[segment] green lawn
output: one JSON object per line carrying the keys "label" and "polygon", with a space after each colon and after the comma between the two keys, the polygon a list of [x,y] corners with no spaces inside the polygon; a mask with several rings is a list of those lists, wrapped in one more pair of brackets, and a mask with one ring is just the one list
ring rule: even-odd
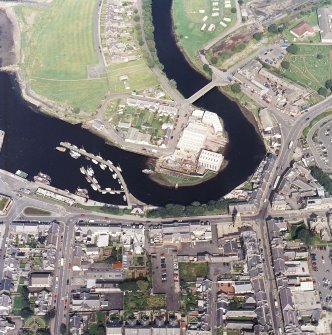
{"label": "green lawn", "polygon": [[325,112],[324,112],[320,114],[311,121],[309,125],[305,128],[304,128],[303,132],[303,136],[306,138],[311,128],[317,123],[321,120],[330,115],[332,115],[332,110],[330,110]]}
{"label": "green lawn", "polygon": [[206,277],[208,274],[208,263],[204,262],[194,263],[189,262],[191,263],[179,263],[179,273],[180,279],[186,282],[195,282],[197,277]]}
{"label": "green lawn", "polygon": [[93,112],[109,89],[106,78],[92,80],[88,80],[87,66],[98,63],[93,34],[94,16],[98,0],[87,1],[75,0],[56,0],[51,4],[42,8],[23,7],[16,10],[22,29],[22,43],[23,53],[22,66],[24,73],[30,81],[33,91],[51,100],[65,103],[74,108],[76,107],[88,112]]}
{"label": "green lawn", "polygon": [[[321,87],[325,85],[325,81],[332,78],[332,46],[322,45],[323,46],[309,45],[299,45],[298,43],[299,50],[298,54],[294,55],[288,54],[285,60],[290,61],[290,68],[286,70],[282,70],[282,74],[293,81],[303,85],[303,86],[308,87],[316,91]],[[317,58],[317,55],[322,55],[321,59]]]}
{"label": "green lawn", "polygon": [[26,207],[24,210],[24,214],[26,215],[45,216],[49,216],[51,213],[47,211],[42,210],[42,209],[31,207]]}
{"label": "green lawn", "polygon": [[[219,16],[212,17],[212,8],[213,8],[211,0],[192,0],[188,1],[178,0],[174,0],[173,3],[172,9],[175,31],[180,44],[192,61],[197,56],[197,51],[205,45],[209,41],[234,24],[236,20],[236,13],[231,13],[230,7],[225,9],[224,0],[217,0],[214,2],[219,2],[218,8],[220,9]],[[231,18],[231,22],[227,22],[227,27],[223,27],[219,22],[225,18]],[[210,24],[215,24],[215,30],[210,32],[207,30]],[[205,31],[200,31],[205,22],[206,26]],[[203,20],[207,15],[208,19],[203,23]],[[235,7],[234,0],[232,0],[232,6]],[[204,10],[204,13],[200,13],[199,10]]]}
{"label": "green lawn", "polygon": [[4,209],[7,205],[7,204],[10,200],[9,198],[0,196],[0,211],[4,210]]}

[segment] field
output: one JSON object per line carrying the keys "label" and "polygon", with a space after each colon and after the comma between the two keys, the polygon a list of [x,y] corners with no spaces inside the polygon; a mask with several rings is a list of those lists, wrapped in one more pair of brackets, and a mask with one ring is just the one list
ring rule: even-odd
{"label": "field", "polygon": [[[224,0],[219,0],[220,15],[215,17],[211,17],[212,9],[212,2],[209,0],[194,0],[188,1],[178,0],[174,0],[172,9],[175,31],[180,43],[184,50],[192,61],[196,57],[197,51],[213,38],[217,36],[235,23],[236,17],[236,13],[231,13],[230,8],[225,8]],[[231,22],[226,24],[229,27],[223,27],[219,22],[226,17],[227,18],[231,18]],[[207,30],[210,24],[215,24],[215,30],[210,32]],[[202,33],[201,28],[205,22],[206,24],[206,28]],[[234,0],[231,1],[233,7],[235,7]],[[203,20],[207,16],[208,18],[204,23]]]}
{"label": "field", "polygon": [[129,92],[125,88],[123,83],[119,79],[120,76],[124,75],[128,76],[128,83],[130,87],[130,91],[135,90],[140,90],[149,87],[158,85],[158,81],[150,69],[146,64],[144,59],[142,58],[137,60],[126,63],[110,65],[108,69],[108,77],[110,89],[113,92],[120,92],[118,93]]}
{"label": "field", "polygon": [[88,80],[87,65],[98,64],[98,57],[96,53],[93,32],[94,16],[98,0],[91,1],[69,0],[55,0],[51,5],[35,9],[24,7],[17,10],[18,17],[23,26],[22,33],[23,60],[22,67],[25,74],[30,80],[32,89],[37,93],[51,100],[65,103],[74,108],[79,108],[88,112],[94,111],[99,104],[101,98],[108,92],[108,84],[106,78],[92,80]]}
{"label": "field", "polygon": [[27,215],[44,216],[49,216],[51,213],[47,211],[44,211],[44,210],[32,207],[26,207],[24,210],[24,214]]}
{"label": "field", "polygon": [[317,91],[320,87],[324,87],[326,80],[332,79],[332,46],[303,45],[297,44],[299,48],[299,52],[295,55],[288,54],[285,60],[290,61],[290,67],[286,70],[282,70],[282,74],[293,81]]}
{"label": "field", "polygon": [[7,205],[10,200],[9,198],[0,196],[0,211],[4,210],[4,209]]}
{"label": "field", "polygon": [[179,263],[179,273],[180,279],[186,282],[195,282],[197,277],[206,277],[208,274],[208,263],[204,262],[205,263]]}

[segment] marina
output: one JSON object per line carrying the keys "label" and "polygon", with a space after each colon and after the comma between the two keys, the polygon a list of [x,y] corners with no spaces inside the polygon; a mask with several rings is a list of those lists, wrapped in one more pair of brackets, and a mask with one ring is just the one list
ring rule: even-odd
{"label": "marina", "polygon": [[[83,166],[80,167],[80,172],[86,176],[86,180],[90,185],[93,190],[99,192],[102,194],[110,193],[108,194],[119,194],[124,193],[123,200],[127,202],[128,206],[132,205],[129,191],[121,172],[123,171],[119,165],[115,166],[110,160],[103,159],[100,155],[96,155],[89,153],[84,149],[80,149],[76,146],[68,142],[61,142],[60,144],[64,149],[68,149],[71,157],[75,159],[82,156],[91,159],[92,162],[97,165],[103,170],[104,170],[108,167],[111,172],[113,172],[112,177],[113,179],[117,180],[120,186],[120,190],[116,190],[109,187],[102,189],[95,176],[94,169],[90,166],[86,168]],[[85,195],[88,194],[84,192]],[[82,191],[79,192],[82,194]]]}

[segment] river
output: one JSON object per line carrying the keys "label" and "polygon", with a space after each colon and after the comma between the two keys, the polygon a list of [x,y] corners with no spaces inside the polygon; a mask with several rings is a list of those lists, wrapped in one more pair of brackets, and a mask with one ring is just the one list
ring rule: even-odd
{"label": "river", "polygon": [[[20,96],[14,77],[6,73],[0,73],[0,128],[7,132],[0,157],[0,168],[13,172],[20,169],[28,173],[30,178],[41,170],[52,177],[52,186],[73,191],[79,186],[88,188],[90,197],[95,200],[116,204],[122,204],[122,197],[114,195],[103,195],[92,190],[79,171],[81,165],[87,166],[92,164],[82,158],[75,160],[66,153],[59,152],[54,148],[62,141],[68,141],[78,146],[82,146],[89,152],[100,154],[104,158],[120,164],[123,170],[123,175],[130,191],[136,198],[146,203],[156,205],[164,205],[168,203],[188,204],[194,201],[198,201],[202,203],[218,199],[246,180],[254,171],[265,153],[263,144],[253,125],[246,119],[237,105],[216,89],[208,93],[195,104],[199,107],[215,112],[223,118],[225,128],[228,133],[230,142],[226,154],[226,158],[229,162],[225,170],[212,179],[200,185],[176,189],[160,186],[140,171],[146,167],[146,158],[105,144],[102,139],[82,128],[45,115],[36,111],[25,103]],[[190,66],[176,45],[171,26],[170,0],[154,0],[153,5],[153,14],[155,25],[155,38],[159,59],[164,65],[167,76],[176,80],[178,89],[187,98],[206,84],[207,80]],[[111,187],[117,184],[112,178],[110,173],[95,167],[96,175],[102,187]]]}

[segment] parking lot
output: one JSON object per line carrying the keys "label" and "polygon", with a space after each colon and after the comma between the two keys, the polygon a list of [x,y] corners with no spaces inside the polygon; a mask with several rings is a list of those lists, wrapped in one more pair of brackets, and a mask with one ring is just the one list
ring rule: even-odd
{"label": "parking lot", "polygon": [[332,161],[332,121],[330,121],[326,123],[319,129],[317,136],[317,140],[318,144],[317,147],[320,158],[324,163],[326,166],[330,166],[330,165]]}
{"label": "parking lot", "polygon": [[153,287],[153,293],[161,293],[166,294],[166,298],[167,308],[170,311],[174,311],[179,310],[180,306],[180,300],[177,264],[177,260],[176,251],[170,248],[166,248],[152,256],[151,261],[152,261]]}
{"label": "parking lot", "polygon": [[312,276],[316,283],[317,289],[319,293],[321,300],[322,306],[326,308],[332,308],[332,268],[331,266],[332,262],[330,258],[330,251],[332,248],[326,247],[313,247],[311,250],[311,260]]}
{"label": "parking lot", "polygon": [[281,63],[283,60],[286,54],[286,49],[279,46],[276,46],[272,48],[267,50],[266,50],[263,52],[258,56],[260,60],[275,67],[279,68]]}

